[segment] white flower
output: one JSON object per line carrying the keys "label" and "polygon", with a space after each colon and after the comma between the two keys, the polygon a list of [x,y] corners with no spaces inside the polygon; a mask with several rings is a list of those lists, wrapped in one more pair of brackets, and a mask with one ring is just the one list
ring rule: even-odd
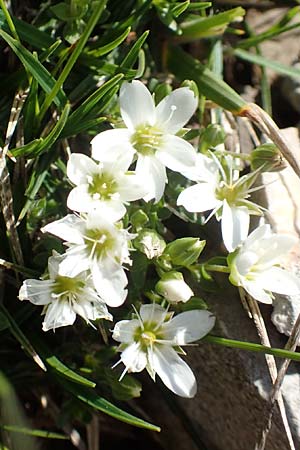
{"label": "white flower", "polygon": [[80,212],[88,212],[95,208],[100,211],[106,217],[110,217],[114,220],[118,220],[123,217],[126,212],[124,202],[133,201],[143,197],[147,192],[146,188],[138,178],[134,172],[127,172],[131,162],[131,156],[125,153],[119,155],[114,161],[110,162],[97,163],[87,156],[83,154],[76,154],[72,153],[70,157],[67,166],[67,174],[69,178],[76,186],[70,193],[68,197],[67,204],[70,209]]}
{"label": "white flower", "polygon": [[255,299],[264,303],[272,303],[272,292],[285,295],[293,295],[300,294],[300,281],[296,276],[277,266],[281,256],[286,255],[296,243],[297,239],[291,236],[272,233],[269,225],[262,225],[253,231],[239,248],[233,253],[228,256],[228,262],[231,272],[229,278],[232,284],[242,287]]}
{"label": "white flower", "polygon": [[47,225],[41,230],[44,232],[49,232],[67,241],[68,248],[65,254],[64,260],[60,263],[59,270],[60,275],[73,277],[86,270],[90,270],[95,287],[99,294],[109,306],[119,306],[124,302],[128,292],[125,288],[128,282],[122,264],[131,262],[129,258],[128,242],[133,236],[129,234],[126,230],[121,229],[119,225],[107,220],[98,212],[93,211],[88,214],[87,219],[84,219],[71,214],[61,219]]}
{"label": "white flower", "polygon": [[157,283],[155,288],[157,292],[170,302],[176,303],[181,302],[187,302],[194,294],[192,290],[184,280],[183,275],[179,272],[172,271],[167,273],[162,276],[160,281]]}
{"label": "white flower", "polygon": [[108,130],[97,135],[92,141],[92,157],[97,160],[104,161],[114,159],[115,148],[121,148],[133,157],[135,153],[137,157],[136,172],[144,181],[148,189],[148,194],[143,197],[147,201],[153,199],[157,202],[162,197],[167,179],[165,167],[178,172],[184,172],[194,165],[196,152],[190,143],[175,135],[188,121],[196,109],[198,101],[193,92],[187,87],[180,88],[175,90],[161,101],[156,107],[149,91],[140,81],[135,80],[131,83],[123,83],[120,92],[120,104],[121,114],[127,128]]}
{"label": "white flower", "polygon": [[198,310],[184,312],[172,318],[168,312],[158,304],[142,305],[137,319],[120,321],[115,326],[113,332],[113,338],[122,344],[118,348],[122,351],[120,362],[124,362],[125,370],[122,376],[127,372],[139,372],[146,368],[151,377],[155,380],[156,373],[167,387],[177,395],[192,398],[196,393],[197,388],[195,378],[190,368],[178,355],[178,351],[184,354],[180,347],[202,338],[214,327],[215,319],[208,311]]}
{"label": "white flower", "polygon": [[245,240],[248,234],[250,218],[250,214],[261,215],[262,208],[248,200],[251,192],[257,188],[251,189],[250,188],[257,178],[258,171],[243,176],[239,178],[237,170],[233,170],[233,162],[231,157],[227,158],[223,163],[224,168],[215,156],[213,160],[201,154],[197,154],[197,160],[195,168],[183,174],[188,178],[198,183],[183,190],[178,197],[177,205],[183,205],[188,212],[204,212],[209,210],[213,210],[207,220],[209,220],[215,213],[218,220],[221,220],[222,235],[224,243],[228,251],[232,252],[241,242]]}
{"label": "white flower", "polygon": [[43,313],[45,317],[43,324],[44,331],[73,324],[76,318],[76,314],[80,315],[87,323],[94,320],[102,318],[112,321],[112,317],[109,313],[104,302],[95,290],[91,277],[87,272],[81,272],[76,277],[72,278],[59,275],[58,271],[59,265],[63,260],[64,256],[56,255],[49,258],[48,262],[49,280],[43,280],[29,279],[24,281],[20,289],[19,296],[19,300],[27,300],[36,305],[44,305]]}

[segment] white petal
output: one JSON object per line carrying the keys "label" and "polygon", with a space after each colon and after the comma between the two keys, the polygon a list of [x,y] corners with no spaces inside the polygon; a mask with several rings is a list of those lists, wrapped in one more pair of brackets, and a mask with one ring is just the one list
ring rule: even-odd
{"label": "white petal", "polygon": [[155,119],[155,106],[151,94],[144,84],[139,81],[135,80],[130,83],[126,82],[123,83],[120,90],[120,108],[122,117],[127,127],[132,131],[138,124],[147,124],[154,125]]}
{"label": "white petal", "polygon": [[78,217],[72,214],[70,214],[61,219],[48,224],[40,230],[43,232],[48,232],[54,235],[59,237],[64,240],[76,244],[82,244],[84,241],[82,235],[85,225],[84,221]]}
{"label": "white petal", "polygon": [[153,303],[154,304],[143,305],[141,306],[140,311],[140,315],[142,322],[148,322],[155,323],[159,325],[165,320],[168,311],[161,306],[157,304]]}
{"label": "white petal", "polygon": [[119,342],[128,343],[135,341],[134,340],[134,336],[136,332],[136,331],[140,326],[140,322],[136,319],[132,319],[134,320],[124,320],[117,322],[114,328],[112,338]]}
{"label": "white petal", "polygon": [[129,372],[141,372],[146,366],[147,362],[147,358],[145,353],[142,349],[140,343],[135,342],[130,345],[122,352],[121,356],[121,360],[124,364]]}
{"label": "white petal", "polygon": [[106,304],[112,307],[117,307],[123,304],[125,300],[127,295],[127,291],[125,288],[128,282],[125,272],[121,265],[113,261],[98,262],[94,261],[92,265],[91,270],[95,287],[97,291]]}
{"label": "white petal", "polygon": [[174,393],[182,397],[191,398],[195,396],[197,389],[196,381],[193,373],[187,364],[180,358],[172,347],[168,347],[164,345],[155,345],[153,349],[152,362],[153,368],[166,386]]}
{"label": "white petal", "polygon": [[92,157],[97,160],[103,162],[114,162],[120,157],[120,153],[124,155],[128,155],[128,158],[132,160],[134,155],[135,151],[130,142],[130,134],[128,130],[124,128],[125,129],[113,129],[102,132],[97,135],[93,138],[91,142],[92,148]]}
{"label": "white petal", "polygon": [[230,252],[234,251],[237,246],[247,238],[249,227],[250,220],[250,216],[247,208],[242,206],[243,207],[231,207],[226,200],[223,201],[222,218],[221,226],[222,228],[222,235],[223,239],[226,249]]}
{"label": "white petal", "polygon": [[297,242],[297,238],[293,236],[286,235],[280,234],[274,234],[271,236],[266,238],[261,241],[257,242],[258,251],[259,257],[258,263],[260,267],[267,266],[271,266],[279,262],[281,257],[286,255]]}
{"label": "white petal", "polygon": [[194,113],[198,105],[198,99],[190,89],[186,87],[184,87],[175,90],[163,99],[156,107],[157,123],[163,125],[164,129],[169,133],[177,133],[188,121]]}
{"label": "white petal", "polygon": [[234,261],[235,266],[238,273],[242,276],[246,276],[251,269],[253,265],[257,262],[258,256],[255,252],[248,250],[246,251],[239,251],[239,252],[235,258]]}
{"label": "white petal", "polygon": [[255,244],[255,242],[272,235],[271,229],[270,225],[266,224],[265,224],[261,226],[252,231],[247,238],[247,239],[244,244],[243,248],[252,248],[253,244]]}
{"label": "white petal", "polygon": [[215,317],[210,312],[203,310],[192,310],[181,313],[162,325],[163,339],[169,340],[176,345],[184,345],[200,339],[208,333],[213,327],[215,323]]}
{"label": "white petal", "polygon": [[82,272],[87,271],[90,267],[90,262],[87,255],[84,253],[82,248],[77,246],[69,249],[67,251],[64,258],[59,265],[59,275],[66,276],[72,278],[76,276]]}
{"label": "white petal", "polygon": [[73,153],[70,157],[67,164],[67,175],[71,182],[77,185],[87,183],[88,178],[87,177],[92,174],[98,172],[98,166],[92,159],[87,156],[83,154],[77,153]]}
{"label": "white petal", "polygon": [[51,296],[53,285],[54,284],[52,280],[41,280],[29,279],[24,281],[20,289],[19,294],[19,300],[28,300],[32,303],[36,305],[44,305],[48,304],[52,302],[52,298]]}
{"label": "white petal", "polygon": [[216,198],[215,193],[213,186],[207,183],[199,183],[189,187],[181,192],[177,200],[177,205],[183,205],[187,211],[192,212],[202,212],[216,208],[218,205],[222,206],[222,202]]}
{"label": "white petal", "polygon": [[144,197],[143,197],[146,202],[154,198],[156,203],[160,200],[163,195],[165,187],[167,180],[166,170],[163,164],[154,157],[156,156],[151,157],[139,155],[136,167],[136,172],[139,178],[144,179],[145,187],[147,188],[148,194]]}
{"label": "white petal", "polygon": [[102,318],[108,320],[112,320],[112,316],[109,313],[105,304],[105,303],[99,301],[91,303],[88,299],[83,296],[78,296],[77,300],[73,307],[75,313],[79,315],[86,321],[92,320],[93,321]]}
{"label": "white petal", "polygon": [[50,279],[53,280],[55,279],[58,273],[59,267],[59,265],[62,260],[64,256],[65,255],[61,255],[56,252],[53,252],[53,256],[49,257],[48,260],[48,270]]}
{"label": "white petal", "polygon": [[220,177],[219,174],[219,168],[215,161],[208,157],[200,153],[196,153],[196,164],[183,174],[185,177],[193,181],[200,181],[210,183],[213,185],[217,185]]}
{"label": "white petal", "polygon": [[195,166],[196,160],[196,152],[192,145],[183,139],[177,136],[170,135],[166,135],[164,138],[164,142],[157,152],[156,155],[160,162],[170,169],[178,172],[183,173],[187,171],[191,168]]}
{"label": "white petal", "polygon": [[256,300],[266,304],[272,304],[272,299],[271,295],[264,290],[254,279],[254,281],[244,280],[242,285],[245,290]]}
{"label": "white petal", "polygon": [[279,294],[288,295],[295,295],[300,294],[300,279],[295,275],[279,267],[273,267],[261,273],[256,277],[256,281],[262,288]]}
{"label": "white petal", "polygon": [[74,211],[81,212],[87,212],[93,208],[94,207],[94,203],[92,198],[88,191],[88,185],[86,184],[82,184],[72,189],[69,194],[67,200],[67,204],[68,208]]}
{"label": "white petal", "polygon": [[47,331],[50,329],[54,329],[64,326],[72,325],[75,322],[76,316],[75,312],[72,309],[67,301],[52,301],[54,302],[48,306],[47,310],[43,324],[43,331]]}
{"label": "white petal", "polygon": [[133,172],[130,172],[121,177],[118,182],[118,191],[123,201],[134,201],[142,198],[148,193],[147,186],[146,187],[144,181]]}

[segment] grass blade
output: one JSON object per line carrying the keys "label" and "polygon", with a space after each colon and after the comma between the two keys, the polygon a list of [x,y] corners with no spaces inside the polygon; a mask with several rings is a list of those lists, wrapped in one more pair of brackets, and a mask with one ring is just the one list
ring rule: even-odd
{"label": "grass blade", "polygon": [[[27,71],[34,77],[45,92],[48,93],[52,92],[55,85],[55,80],[52,76],[47,70],[39,61],[36,57],[24,47],[18,41],[2,30],[0,30],[0,36],[4,39],[14,52],[20,60],[24,66]],[[67,99],[64,93],[61,89],[58,89],[53,99],[54,103],[62,110],[67,100]]]}

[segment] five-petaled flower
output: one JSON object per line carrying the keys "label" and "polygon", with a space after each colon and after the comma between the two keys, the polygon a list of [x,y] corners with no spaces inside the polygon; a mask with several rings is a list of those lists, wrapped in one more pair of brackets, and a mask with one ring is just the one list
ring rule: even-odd
{"label": "five-petaled flower", "polygon": [[82,272],[72,278],[60,275],[58,271],[59,265],[65,257],[57,254],[49,258],[48,265],[49,279],[42,280],[30,279],[25,280],[19,291],[19,300],[27,300],[36,305],[44,305],[43,313],[45,317],[43,324],[43,330],[46,331],[73,324],[76,318],[76,314],[80,315],[87,323],[102,318],[112,321],[112,316],[108,311],[105,303],[95,290],[91,277],[87,272]]}
{"label": "five-petaled flower", "polygon": [[196,394],[197,388],[195,377],[188,365],[178,356],[178,352],[185,354],[180,347],[200,339],[208,333],[214,327],[215,319],[207,310],[196,310],[184,312],[174,317],[159,305],[154,304],[141,306],[140,311],[136,318],[131,320],[122,320],[115,325],[112,338],[121,343],[118,349],[122,352],[120,361],[126,366],[122,376],[127,372],[139,372],[146,368],[150,376],[155,380],[156,373],[168,388],[179,396],[191,398]]}
{"label": "five-petaled flower", "polygon": [[128,170],[131,163],[131,156],[125,153],[120,154],[114,161],[108,161],[101,163],[97,163],[87,156],[83,154],[73,153],[70,157],[67,166],[67,174],[72,183],[76,185],[71,191],[67,200],[67,204],[70,209],[80,212],[88,212],[95,208],[105,217],[109,217],[113,220],[119,220],[125,215],[126,211],[124,203],[142,198],[147,192],[142,180],[140,180],[134,172],[129,172]]}
{"label": "five-petaled flower", "polygon": [[250,214],[258,215],[262,215],[262,208],[248,200],[251,192],[257,188],[250,189],[257,177],[258,171],[239,177],[239,172],[233,168],[233,158],[230,156],[223,160],[222,164],[216,157],[210,158],[201,154],[197,154],[196,166],[184,174],[188,178],[198,183],[191,186],[182,191],[178,197],[177,201],[177,205],[182,205],[188,212],[204,212],[212,209],[211,213],[208,217],[207,222],[215,213],[217,219],[221,221],[222,235],[225,246],[230,253],[248,236],[250,218]]}
{"label": "five-petaled flower", "polygon": [[65,256],[59,266],[59,274],[63,276],[74,277],[83,271],[90,270],[92,275],[93,282],[97,291],[103,300],[110,306],[116,307],[121,305],[125,300],[127,293],[126,287],[128,282],[122,264],[126,263],[130,264],[128,242],[133,236],[126,230],[122,229],[120,223],[115,223],[106,219],[97,211],[91,211],[85,219],[72,214],[45,226],[42,231],[51,233],[65,240],[68,247],[66,251]]}
{"label": "five-petaled flower", "polygon": [[149,193],[143,197],[147,201],[154,198],[156,202],[162,197],[167,180],[166,167],[172,170],[183,173],[194,165],[196,153],[192,145],[176,135],[188,121],[197,108],[198,100],[192,91],[186,87],[177,89],[167,96],[156,106],[148,89],[139,81],[123,82],[120,92],[120,104],[121,114],[127,128],[112,129],[100,133],[92,141],[92,158],[101,161],[107,161],[115,158],[115,152],[121,148],[125,152],[129,153],[131,157],[137,156],[136,171],[137,175],[143,179]]}
{"label": "five-petaled flower", "polygon": [[228,264],[231,270],[229,278],[232,284],[236,286],[242,287],[255,299],[264,303],[272,303],[272,292],[285,295],[295,295],[300,294],[300,281],[298,277],[284,269],[277,266],[282,256],[286,255],[289,251],[296,243],[297,239],[291,236],[272,233],[269,225],[262,225],[253,231],[239,248],[234,252],[228,255]]}

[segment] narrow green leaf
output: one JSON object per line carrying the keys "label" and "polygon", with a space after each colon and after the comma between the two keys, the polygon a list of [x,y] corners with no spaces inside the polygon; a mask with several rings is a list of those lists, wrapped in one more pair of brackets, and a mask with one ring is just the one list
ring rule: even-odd
{"label": "narrow green leaf", "polygon": [[46,154],[41,158],[37,157],[35,161],[34,167],[26,189],[25,194],[28,198],[23,208],[22,209],[18,218],[18,222],[21,222],[31,207],[39,190],[42,185],[47,174],[50,166],[57,156],[55,152],[50,152]]}
{"label": "narrow green leaf", "polygon": [[74,51],[71,53],[69,58],[58,79],[52,89],[47,95],[43,104],[41,108],[40,117],[41,121],[46,112],[62,87],[78,58],[82,52],[88,40],[104,9],[108,0],[96,0],[91,3],[91,7],[93,10],[85,29],[75,47]]}
{"label": "narrow green leaf", "polygon": [[55,356],[51,356],[45,358],[46,363],[60,375],[62,375],[68,379],[79,384],[93,388],[97,385],[93,382],[78,374],[69,368],[64,364]]}
{"label": "narrow green leaf", "polygon": [[64,382],[63,384],[65,388],[75,396],[79,400],[95,409],[100,411],[123,422],[139,427],[147,429],[154,431],[160,431],[159,427],[136,417],[128,413],[117,407],[105,399],[97,395],[95,391],[82,388],[73,384]]}
{"label": "narrow green leaf", "polygon": [[[40,30],[36,27],[14,17],[12,17],[13,22],[15,26],[17,32],[21,40],[25,42],[38,49],[45,49],[51,46],[55,41],[50,35]],[[9,28],[5,19],[3,11],[0,11],[0,28],[9,33]]]}
{"label": "narrow green leaf", "polygon": [[45,151],[50,150],[53,145],[59,137],[67,121],[70,109],[70,105],[68,102],[65,106],[59,119],[49,134],[44,138],[39,139],[25,145],[26,146],[16,148],[11,150],[11,154],[16,157],[35,157],[41,154]]}
{"label": "narrow green leaf", "polygon": [[123,74],[118,74],[109,80],[101,86],[84,101],[70,116],[67,121],[64,131],[63,130],[64,135],[70,135],[70,131],[73,135],[75,134],[74,129],[91,111],[96,105],[98,109],[98,115],[101,109],[101,103],[99,104],[102,98],[118,84],[123,77]]}
{"label": "narrow green leaf", "polygon": [[21,345],[24,350],[32,357],[36,364],[45,371],[47,370],[42,360],[33,347],[29,341],[23,333],[15,321],[11,316],[8,311],[3,304],[0,303],[0,311],[5,317],[9,323],[9,330],[18,341]]}
{"label": "narrow green leaf", "polygon": [[174,17],[178,17],[188,8],[190,4],[190,0],[186,0],[188,1],[183,1],[185,2],[174,4],[176,5],[172,7],[172,12],[174,16]]}
{"label": "narrow green leaf", "polygon": [[29,435],[37,437],[52,439],[69,440],[69,437],[62,434],[57,433],[38,429],[32,429],[24,427],[11,425],[0,425],[0,428],[7,431],[16,433],[20,433],[25,435]]}
{"label": "narrow green leaf", "polygon": [[145,31],[137,40],[132,47],[120,65],[120,68],[130,68],[134,65],[138,58],[140,49],[141,49],[148,36],[149,32],[150,31]]}
{"label": "narrow green leaf", "polygon": [[111,51],[123,42],[127,37],[130,32],[131,28],[127,27],[119,36],[110,42],[109,43],[89,52],[87,53],[95,57],[99,57],[104,55],[110,52]]}
{"label": "narrow green leaf", "polygon": [[178,47],[172,47],[168,49],[167,60],[168,69],[173,73],[182,81],[186,79],[191,79],[195,81],[201,94],[222,107],[235,113],[238,113],[246,104],[245,100],[226,83],[197,60],[192,57]]}
{"label": "narrow green leaf", "polygon": [[190,11],[194,10],[199,11],[203,9],[204,9],[208,8],[212,6],[212,2],[208,2],[202,1],[204,2],[193,2],[189,4],[188,9]]}
{"label": "narrow green leaf", "polygon": [[300,362],[300,352],[294,352],[283,349],[274,348],[265,346],[260,344],[229,339],[224,338],[210,335],[206,335],[201,341],[228,347],[251,351],[258,352],[265,354],[269,354],[277,357],[284,358]]}
{"label": "narrow green leaf", "polygon": [[227,27],[229,23],[242,17],[245,15],[245,11],[242,7],[238,7],[221,13],[206,17],[196,17],[191,20],[187,20],[181,23],[180,27],[182,31],[182,33],[178,39],[180,41],[188,41],[205,37],[223,34]]}
{"label": "narrow green leaf", "polygon": [[296,28],[299,28],[300,24],[299,21],[298,23],[290,25],[283,27],[278,27],[278,29],[262,33],[258,35],[240,41],[237,46],[238,48],[247,49],[248,49],[261,43],[265,41],[273,38],[278,36],[283,33],[290,31]]}
{"label": "narrow green leaf", "polygon": [[300,70],[293,67],[290,67],[256,54],[251,53],[241,49],[235,49],[233,52],[235,56],[242,59],[252,63],[257,64],[264,67],[269,68],[280,74],[285,75],[298,80],[300,79]]}
{"label": "narrow green leaf", "polygon": [[[55,80],[47,70],[32,53],[31,53],[16,40],[2,30],[0,30],[0,35],[7,43],[18,57],[26,69],[38,82],[42,88],[46,93],[50,93],[55,85]],[[65,104],[67,99],[63,91],[60,88],[56,93],[54,100],[55,103],[61,110]]]}
{"label": "narrow green leaf", "polygon": [[76,124],[73,128],[69,127],[63,130],[61,137],[63,138],[67,138],[72,136],[77,135],[86,131],[90,131],[97,127],[102,123],[107,120],[107,117],[99,117],[92,119],[83,121]]}

